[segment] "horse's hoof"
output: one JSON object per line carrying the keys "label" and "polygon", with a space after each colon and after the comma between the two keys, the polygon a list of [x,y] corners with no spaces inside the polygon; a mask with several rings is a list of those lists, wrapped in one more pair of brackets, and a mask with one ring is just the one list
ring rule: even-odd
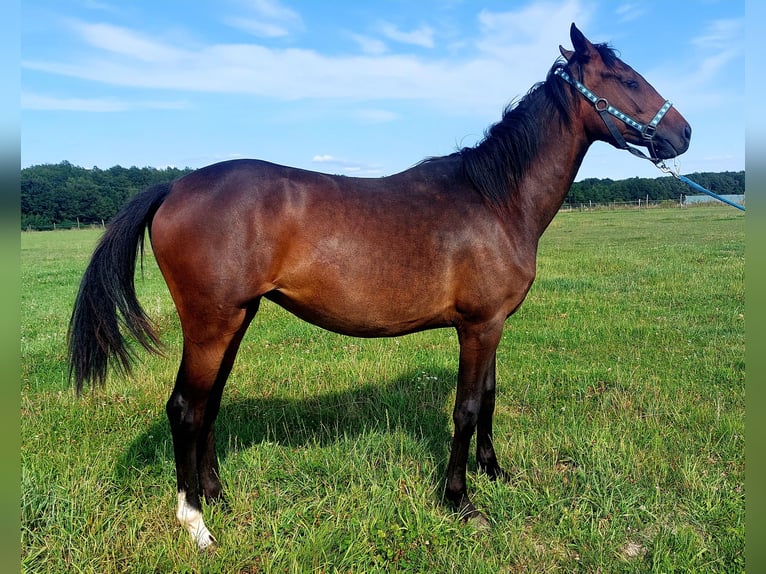
{"label": "horse's hoof", "polygon": [[504,483],[508,483],[512,481],[512,477],[510,473],[504,469],[500,467],[498,467],[493,475],[490,476],[491,480],[500,482]]}
{"label": "horse's hoof", "polygon": [[511,475],[507,471],[497,464],[487,465],[486,466],[479,464],[478,466],[479,472],[484,473],[491,481],[510,482],[511,480]]}
{"label": "horse's hoof", "polygon": [[475,507],[470,501],[464,501],[464,502],[459,512],[459,514],[463,522],[472,526],[476,531],[486,531],[491,529],[491,525],[487,518],[479,511]]}
{"label": "horse's hoof", "polygon": [[207,531],[206,535],[202,535],[196,538],[195,541],[200,551],[210,554],[214,553],[217,545],[216,541],[212,535]]}
{"label": "horse's hoof", "polygon": [[466,518],[466,522],[473,527],[476,531],[481,532],[485,532],[491,530],[491,525],[488,519],[481,513],[477,511],[472,515]]}

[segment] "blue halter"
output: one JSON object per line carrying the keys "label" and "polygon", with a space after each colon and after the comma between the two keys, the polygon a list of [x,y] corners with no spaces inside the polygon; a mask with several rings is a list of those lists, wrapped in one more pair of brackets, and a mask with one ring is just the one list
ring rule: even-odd
{"label": "blue halter", "polygon": [[[601,116],[620,149],[624,149],[639,157],[656,163],[660,161],[655,155],[652,141],[656,133],[656,127],[672,106],[672,102],[666,100],[662,107],[648,124],[642,124],[609,104],[606,99],[597,96],[583,84],[569,75],[563,68],[559,67],[552,72],[574,87],[587,99],[593,104],[596,110]],[[652,157],[647,156],[637,148],[630,146],[619,132],[609,116],[612,115],[640,133],[646,142]]]}

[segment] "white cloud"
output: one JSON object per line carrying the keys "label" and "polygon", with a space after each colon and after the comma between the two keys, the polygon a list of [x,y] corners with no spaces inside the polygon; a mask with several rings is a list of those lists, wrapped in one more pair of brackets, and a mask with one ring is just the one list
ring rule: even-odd
{"label": "white cloud", "polygon": [[493,12],[485,9],[480,12],[479,21],[482,31],[482,37],[478,45],[485,52],[504,60],[515,59],[516,63],[523,66],[525,59],[534,62],[540,59],[537,54],[549,52],[551,47],[556,47],[560,44],[568,44],[569,29],[572,22],[576,22],[580,30],[585,29],[590,18],[587,10],[581,6],[579,0],[565,0],[559,3],[549,2],[537,2],[529,4],[516,11]]}
{"label": "white cloud", "polygon": [[37,94],[24,92],[21,96],[21,105],[22,109],[31,110],[91,112],[119,112],[126,111],[129,107],[128,103],[123,101],[108,99],[64,98],[58,98]]}
{"label": "white cloud", "polygon": [[182,101],[130,101],[113,98],[64,98],[48,96],[31,92],[23,92],[21,96],[21,108],[28,110],[55,111],[67,111],[97,113],[106,113],[123,112],[132,110],[147,109],[176,110],[190,108],[190,103]]}
{"label": "white cloud", "polygon": [[[542,80],[558,54],[556,47],[566,41],[572,20],[585,25],[589,17],[576,0],[565,0],[562,4],[536,3],[517,11],[503,12],[482,11],[477,17],[479,36],[459,55],[430,56],[384,53],[384,43],[368,43],[365,55],[329,55],[307,49],[276,49],[255,43],[198,45],[194,43],[141,34],[131,29],[98,23],[74,22],[73,26],[92,49],[88,55],[22,61],[22,66],[27,69],[83,79],[103,84],[136,88],[254,95],[283,100],[331,98],[355,101],[397,99],[426,101],[452,111],[474,114],[478,108],[487,107],[492,117],[510,100],[523,94],[536,82]],[[421,46],[433,45],[433,30],[427,27],[404,33],[389,25],[388,34]],[[249,5],[270,18],[295,21],[298,15],[274,2],[259,0]],[[388,121],[393,117],[380,112],[367,115],[369,120]]]}
{"label": "white cloud", "polygon": [[[172,61],[147,62],[143,59],[117,58],[98,52],[89,58],[77,61],[25,60],[22,64],[23,68],[84,79],[104,84],[138,88],[204,92],[250,94],[285,100],[308,98],[375,99],[406,99],[472,103],[485,101],[486,92],[478,93],[469,86],[480,79],[474,75],[481,75],[485,88],[489,77],[500,81],[509,74],[494,62],[481,60],[457,62],[424,60],[409,56],[388,55],[380,56],[327,56],[312,50],[294,49],[276,50],[253,44],[246,45],[220,44],[197,50],[190,49]],[[541,65],[537,76],[541,78],[545,71]]]}
{"label": "white cloud", "polygon": [[122,6],[116,6],[107,2],[102,2],[98,0],[82,0],[81,3],[84,8],[91,10],[103,12],[109,14],[114,14],[118,15],[123,14],[123,10]]}
{"label": "white cloud", "polygon": [[275,38],[287,36],[290,32],[288,28],[280,24],[271,22],[265,22],[256,18],[234,17],[230,17],[225,20],[228,25],[259,37],[268,38]]}
{"label": "white cloud", "polygon": [[[694,85],[698,86],[717,82],[724,73],[729,72],[732,61],[742,57],[744,53],[744,19],[724,19],[714,21],[698,36],[692,40],[691,44],[697,48],[699,54],[694,74],[690,80]],[[744,71],[744,64],[741,69]]]}
{"label": "white cloud", "polygon": [[646,13],[646,8],[640,4],[631,2],[622,4],[616,8],[615,12],[618,17],[620,22],[629,22],[637,19]]}
{"label": "white cloud", "polygon": [[659,64],[655,70],[647,70],[646,74],[656,86],[661,86],[663,92],[677,104],[681,113],[686,114],[692,125],[691,116],[701,113],[718,113],[721,108],[726,106],[735,109],[741,106],[744,97],[741,81],[744,77],[744,19],[728,19],[715,21],[701,31],[691,42],[693,58],[679,70],[678,63],[672,60]]}
{"label": "white cloud", "polygon": [[303,20],[299,13],[275,0],[242,0],[240,4],[247,15],[224,17],[224,23],[259,37],[274,38],[288,36],[294,31],[303,29]]}
{"label": "white cloud", "polygon": [[149,63],[167,63],[172,64],[183,58],[185,52],[167,44],[155,40],[126,28],[103,23],[88,23],[77,20],[69,20],[70,25],[74,32],[78,34],[85,43],[97,49]]}
{"label": "white cloud", "polygon": [[382,171],[381,167],[369,165],[359,162],[342,159],[329,154],[317,154],[312,159],[312,163],[321,164],[321,170],[328,172],[332,172],[357,177],[376,177],[382,175]]}
{"label": "white cloud", "polygon": [[704,30],[702,34],[692,39],[692,44],[707,50],[718,50],[730,48],[732,44],[741,45],[741,39],[744,33],[744,19],[723,19],[714,21]]}
{"label": "white cloud", "polygon": [[397,42],[428,48],[434,48],[434,30],[429,26],[422,26],[410,32],[401,31],[395,25],[385,22],[380,25],[381,33],[388,38]]}
{"label": "white cloud", "polygon": [[292,21],[301,21],[300,15],[292,9],[285,6],[276,0],[246,0],[243,4],[250,6],[254,12],[263,17],[287,22]]}
{"label": "white cloud", "polygon": [[377,124],[390,122],[399,119],[399,114],[389,110],[381,109],[366,108],[362,109],[359,109],[352,111],[352,116],[365,123]]}
{"label": "white cloud", "polygon": [[370,55],[380,55],[386,53],[388,49],[387,45],[382,40],[370,36],[353,33],[349,35],[360,47],[365,54]]}
{"label": "white cloud", "polygon": [[697,83],[704,83],[714,81],[721,71],[725,68],[736,58],[740,55],[736,49],[728,49],[720,52],[702,60],[701,61],[698,70]]}

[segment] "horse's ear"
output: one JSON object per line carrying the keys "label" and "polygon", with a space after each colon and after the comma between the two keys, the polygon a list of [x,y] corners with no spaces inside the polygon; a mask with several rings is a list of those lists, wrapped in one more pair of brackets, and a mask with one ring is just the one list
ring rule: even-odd
{"label": "horse's ear", "polygon": [[567,61],[567,62],[571,61],[571,60],[574,55],[574,51],[568,50],[567,50],[562,46],[560,44],[559,49],[561,54]]}
{"label": "horse's ear", "polygon": [[588,55],[595,51],[593,44],[588,40],[576,26],[573,22],[570,29],[570,37],[574,48],[574,52],[580,55]]}

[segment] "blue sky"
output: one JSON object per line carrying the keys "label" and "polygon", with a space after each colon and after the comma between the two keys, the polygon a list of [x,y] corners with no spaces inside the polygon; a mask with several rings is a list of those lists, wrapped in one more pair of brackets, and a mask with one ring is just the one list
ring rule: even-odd
{"label": "blue sky", "polygon": [[[324,172],[376,177],[398,172],[427,156],[447,154],[481,139],[485,128],[500,118],[503,107],[541,80],[558,56],[559,43],[570,48],[569,25],[574,21],[593,42],[608,42],[685,116],[694,129],[690,150],[679,159],[682,172],[740,170],[745,169],[745,2],[728,0],[666,1],[553,0],[549,1],[417,0],[358,1],[240,0],[196,1],[26,0],[22,3],[21,134],[21,166],[67,161],[79,166],[199,167],[226,159],[252,157]],[[662,175],[651,165],[599,142],[592,147],[577,177],[651,177]]]}

